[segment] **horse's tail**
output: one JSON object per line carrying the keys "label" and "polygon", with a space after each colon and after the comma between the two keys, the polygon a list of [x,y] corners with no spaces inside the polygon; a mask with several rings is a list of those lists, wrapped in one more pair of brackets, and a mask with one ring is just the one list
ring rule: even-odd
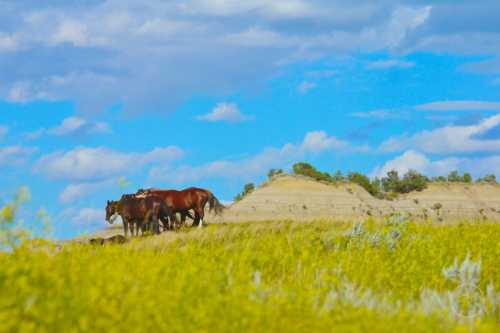
{"label": "horse's tail", "polygon": [[214,210],[216,215],[220,214],[222,211],[222,210],[226,208],[225,206],[221,204],[217,198],[211,192],[207,191],[209,194],[209,211],[210,213],[213,209]]}

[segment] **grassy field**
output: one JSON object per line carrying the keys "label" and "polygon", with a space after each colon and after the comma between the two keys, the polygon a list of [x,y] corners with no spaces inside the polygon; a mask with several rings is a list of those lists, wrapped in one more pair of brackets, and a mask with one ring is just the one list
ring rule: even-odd
{"label": "grassy field", "polygon": [[202,230],[193,229],[134,240],[124,245],[91,246],[86,244],[66,243],[61,246],[44,242],[27,242],[8,253],[0,253],[0,332],[130,332],[159,331],[180,332],[191,331],[204,332],[273,331],[286,332],[335,331],[464,331],[491,332],[499,330],[500,312],[500,224],[483,222],[446,225],[415,223],[396,217],[382,223],[368,221],[357,223],[319,221],[303,223],[286,221],[217,225],[210,225]]}

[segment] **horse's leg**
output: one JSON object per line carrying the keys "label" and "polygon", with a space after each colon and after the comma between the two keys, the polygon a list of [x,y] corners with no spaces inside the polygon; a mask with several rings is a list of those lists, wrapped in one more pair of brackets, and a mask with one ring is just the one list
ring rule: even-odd
{"label": "horse's leg", "polygon": [[203,207],[197,207],[196,210],[196,215],[198,216],[199,220],[199,222],[198,227],[201,228],[203,224],[204,212],[204,211]]}
{"label": "horse's leg", "polygon": [[130,236],[133,237],[134,237],[134,220],[131,220],[126,223],[128,223],[128,227],[130,230]]}
{"label": "horse's leg", "polygon": [[194,209],[195,213],[194,218],[192,225],[193,226],[198,226],[200,221],[200,217],[197,211],[195,210]]}
{"label": "horse's leg", "polygon": [[128,237],[128,227],[127,223],[128,224],[126,220],[123,219],[123,225],[124,233],[125,237]]}
{"label": "horse's leg", "polygon": [[187,214],[184,212],[182,213],[181,214],[181,226],[185,226],[186,218]]}

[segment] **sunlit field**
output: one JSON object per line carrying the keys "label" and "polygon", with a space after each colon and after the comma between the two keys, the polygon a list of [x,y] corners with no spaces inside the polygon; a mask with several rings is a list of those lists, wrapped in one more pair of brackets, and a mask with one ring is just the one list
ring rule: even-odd
{"label": "sunlit field", "polygon": [[0,253],[0,332],[69,332],[86,331],[127,332],[162,331],[181,332],[190,331],[223,332],[254,331],[300,332],[341,330],[346,331],[498,331],[500,318],[500,225],[492,222],[468,222],[453,224],[414,223],[396,216],[381,222],[367,221],[357,223],[333,221],[295,222],[290,221],[213,225],[203,228],[164,233],[160,236],[140,237],[125,244],[99,246],[73,242],[59,244],[37,241],[26,241],[14,250]]}

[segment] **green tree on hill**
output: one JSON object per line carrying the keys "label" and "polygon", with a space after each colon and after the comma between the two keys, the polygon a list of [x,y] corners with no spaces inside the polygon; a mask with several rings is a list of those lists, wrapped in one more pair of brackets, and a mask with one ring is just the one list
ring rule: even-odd
{"label": "green tree on hill", "polygon": [[283,170],[281,169],[270,169],[267,176],[268,176],[268,179],[270,179],[277,175],[282,174],[283,174]]}
{"label": "green tree on hill", "polygon": [[496,176],[494,174],[490,174],[478,179],[477,178],[477,182],[484,183],[496,184],[497,183]]}
{"label": "green tree on hill", "polygon": [[241,200],[247,195],[254,191],[255,189],[255,185],[252,183],[248,183],[244,185],[244,187],[243,191],[235,196],[234,201],[237,202]]}
{"label": "green tree on hill", "polygon": [[463,175],[463,181],[466,183],[471,183],[472,181],[472,177],[470,173],[466,172]]}
{"label": "green tree on hill", "polygon": [[448,182],[460,182],[462,181],[462,177],[458,174],[458,171],[454,170],[449,173],[447,178],[448,180]]}
{"label": "green tree on hill", "polygon": [[379,193],[378,189],[371,183],[369,178],[366,176],[360,173],[356,172],[352,172],[348,174],[348,180],[359,185],[369,192],[372,196],[377,196]]}
{"label": "green tree on hill", "polygon": [[382,182],[382,186],[385,192],[395,192],[395,193],[399,192],[400,180],[398,172],[396,170],[392,170],[388,172],[386,177],[382,177],[381,182]]}
{"label": "green tree on hill", "polygon": [[329,173],[325,172],[321,172],[319,171],[314,167],[310,164],[305,162],[298,162],[300,163],[295,163],[292,168],[294,173],[298,175],[302,175],[307,176],[320,181],[334,182],[333,178],[332,177]]}

